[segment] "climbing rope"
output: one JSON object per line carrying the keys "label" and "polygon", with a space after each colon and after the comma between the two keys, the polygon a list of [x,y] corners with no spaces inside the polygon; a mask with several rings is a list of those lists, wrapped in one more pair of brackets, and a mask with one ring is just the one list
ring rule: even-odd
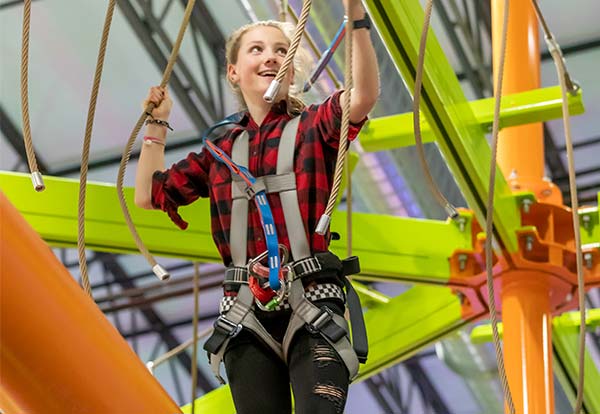
{"label": "climbing rope", "polygon": [[274,79],[265,93],[263,97],[264,100],[269,103],[273,103],[280,89],[282,80],[284,79],[293,61],[303,35],[312,4],[312,0],[305,0],[303,4],[301,12],[290,46],[283,63]]}
{"label": "climbing rope", "polygon": [[[120,203],[127,225],[138,248],[152,267],[154,274],[161,280],[167,280],[170,276],[166,269],[156,262],[140,238],[134,225],[124,196],[123,183],[126,169],[131,153],[133,145],[142,126],[145,120],[156,106],[151,101],[147,106],[135,125],[123,153],[118,173],[117,182],[117,189]],[[187,4],[177,38],[175,42],[168,62],[163,74],[160,86],[165,88],[168,83],[179,52],[180,47],[196,0],[189,0]]]}
{"label": "climbing rope", "polygon": [[497,78],[495,92],[494,118],[493,119],[491,153],[489,186],[487,203],[486,207],[485,250],[486,278],[488,293],[488,300],[493,334],[495,354],[503,390],[504,397],[508,404],[509,408],[511,414],[515,414],[515,409],[506,374],[498,329],[497,313],[495,299],[493,276],[493,257],[492,244],[495,183],[497,166],[496,164],[500,114],[500,108],[502,96],[502,88],[508,29],[509,7],[509,0],[505,0],[504,5],[504,13],[501,44],[499,61],[497,69]]}
{"label": "climbing rope", "polygon": [[85,212],[86,190],[90,148],[92,131],[97,100],[101,79],[109,34],[115,6],[115,0],[109,0],[105,18],[101,40],[97,60],[96,68],[88,111],[82,154],[79,191],[78,208],[78,238],[77,243],[80,272],[84,289],[89,296],[93,299],[87,268],[87,264],[85,252]]}
{"label": "climbing rope", "polygon": [[28,91],[28,69],[29,47],[30,24],[31,10],[31,0],[24,0],[23,26],[22,37],[21,70],[21,102],[24,143],[30,172],[32,181],[35,191],[40,192],[46,188],[38,166],[32,140],[29,114]]}
{"label": "climbing rope", "polygon": [[[353,48],[352,42],[353,22],[350,18],[346,18],[345,56],[345,77],[344,104],[342,110],[342,117],[340,139],[332,188],[326,208],[317,225],[316,233],[323,235],[328,230],[335,203],[340,189],[343,172],[347,154],[348,144],[348,138],[350,119],[350,113],[351,93],[353,85],[352,68],[352,60]],[[349,168],[347,168],[348,184],[348,193],[351,198],[351,185]],[[351,249],[351,233],[349,232],[347,236],[349,249]],[[351,221],[347,225],[350,231]]]}
{"label": "climbing rope", "polygon": [[458,219],[459,217],[457,210],[445,197],[439,189],[434,180],[431,174],[425,155],[420,125],[420,106],[422,81],[426,46],[433,4],[433,0],[428,0],[426,7],[423,27],[420,40],[417,68],[416,69],[413,99],[413,120],[415,141],[417,152],[428,187],[440,205],[443,206],[448,216],[453,219]]}
{"label": "climbing rope", "polygon": [[206,329],[174,348],[152,361],[147,361],[146,366],[151,373],[154,373],[154,371],[158,366],[174,357],[179,354],[199,340],[204,338],[212,334],[213,328],[211,327]]}
{"label": "climbing rope", "polygon": [[586,328],[585,295],[585,282],[583,272],[583,263],[578,211],[579,209],[575,173],[573,148],[567,92],[575,94],[579,88],[570,78],[561,50],[546,22],[537,1],[532,0],[537,15],[543,28],[547,45],[556,67],[559,83],[561,88],[563,125],[564,129],[568,163],[569,189],[571,204],[572,219],[575,241],[578,294],[580,316],[578,374],[577,396],[574,409],[574,414],[580,414],[583,405],[585,353]]}
{"label": "climbing rope", "polygon": [[[193,293],[194,299],[193,330],[192,338],[197,338],[198,334],[199,303],[199,264],[195,261],[194,264]],[[197,394],[197,376],[198,372],[197,367],[197,341],[193,341],[192,356],[191,373],[192,383],[191,396],[192,408],[191,413],[195,414],[195,402]]]}

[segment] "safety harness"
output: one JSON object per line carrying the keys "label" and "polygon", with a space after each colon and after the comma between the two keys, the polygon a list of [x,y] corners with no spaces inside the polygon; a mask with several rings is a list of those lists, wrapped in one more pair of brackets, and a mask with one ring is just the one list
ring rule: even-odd
{"label": "safety harness", "polygon": [[[366,331],[359,298],[346,276],[360,272],[358,260],[355,256],[341,261],[331,253],[320,253],[312,256],[299,207],[294,169],[294,154],[296,138],[300,117],[298,116],[288,122],[283,131],[279,144],[276,174],[250,179],[232,174],[232,208],[230,234],[230,243],[233,265],[226,271],[224,284],[226,291],[238,289],[237,296],[225,296],[221,302],[220,309],[221,313],[215,322],[213,333],[203,347],[208,352],[212,370],[221,383],[225,382],[220,374],[220,365],[229,342],[245,328],[253,333],[269,347],[286,363],[290,345],[295,334],[304,327],[314,334],[320,333],[337,352],[347,368],[351,380],[357,375],[359,364],[366,362],[368,350]],[[253,295],[248,283],[254,277],[261,278],[252,270],[257,258],[247,261],[247,225],[249,201],[261,192],[266,201],[265,193],[278,193],[281,201],[292,254],[293,262],[281,263],[284,271],[278,276],[284,280],[280,287],[283,292],[268,310],[291,309],[291,317],[281,344],[265,330],[253,311],[257,305],[264,310],[268,309]],[[335,298],[344,301],[344,293],[338,285],[333,283],[323,283],[304,289],[302,279],[318,273],[334,274],[344,283],[352,328],[352,344],[349,339],[347,321],[326,306],[317,307],[312,301]],[[242,171],[248,172],[249,135],[245,130],[236,139],[233,146],[231,159]]]}

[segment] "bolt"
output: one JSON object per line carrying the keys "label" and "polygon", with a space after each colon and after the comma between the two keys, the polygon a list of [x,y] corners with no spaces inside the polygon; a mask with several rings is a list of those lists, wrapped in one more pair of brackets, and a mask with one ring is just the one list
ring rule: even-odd
{"label": "bolt", "polygon": [[584,253],[583,258],[585,260],[585,264],[588,269],[591,269],[593,264],[593,257],[592,253],[588,252],[586,253]]}
{"label": "bolt", "polygon": [[456,295],[458,298],[461,304],[464,304],[466,300],[465,294],[461,292],[457,292]]}
{"label": "bolt", "polygon": [[526,246],[526,251],[531,251],[533,247],[533,241],[534,241],[532,236],[527,236],[526,239],[526,243],[525,248]]}
{"label": "bolt", "polygon": [[463,217],[461,217],[457,219],[458,224],[460,233],[461,232],[464,232],[466,227],[466,219]]}
{"label": "bolt", "polygon": [[530,207],[533,203],[531,199],[526,198],[521,201],[523,212],[526,214],[528,214],[530,210]]}
{"label": "bolt", "polygon": [[458,258],[459,264],[459,269],[460,271],[464,271],[466,267],[466,263],[468,259],[468,256],[465,254],[459,254]]}
{"label": "bolt", "polygon": [[588,231],[591,223],[591,219],[590,215],[587,214],[582,216],[582,220],[584,229]]}

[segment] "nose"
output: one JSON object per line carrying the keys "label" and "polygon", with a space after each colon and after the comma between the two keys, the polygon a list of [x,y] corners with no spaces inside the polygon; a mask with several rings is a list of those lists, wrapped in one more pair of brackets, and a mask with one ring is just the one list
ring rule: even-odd
{"label": "nose", "polygon": [[274,51],[270,50],[266,53],[265,54],[265,64],[275,64],[277,61],[278,56],[277,55]]}

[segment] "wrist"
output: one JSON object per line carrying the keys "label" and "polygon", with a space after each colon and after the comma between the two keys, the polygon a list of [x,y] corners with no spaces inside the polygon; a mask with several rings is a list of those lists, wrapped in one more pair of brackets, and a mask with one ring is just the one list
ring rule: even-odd
{"label": "wrist", "polygon": [[166,134],[167,130],[165,126],[163,126],[156,124],[148,124],[146,128],[146,136],[149,136],[159,138],[163,140],[167,139],[166,138]]}
{"label": "wrist", "polygon": [[365,8],[363,6],[360,2],[356,2],[349,5],[347,12],[348,17],[351,21],[358,20],[362,19],[365,16],[366,12]]}

